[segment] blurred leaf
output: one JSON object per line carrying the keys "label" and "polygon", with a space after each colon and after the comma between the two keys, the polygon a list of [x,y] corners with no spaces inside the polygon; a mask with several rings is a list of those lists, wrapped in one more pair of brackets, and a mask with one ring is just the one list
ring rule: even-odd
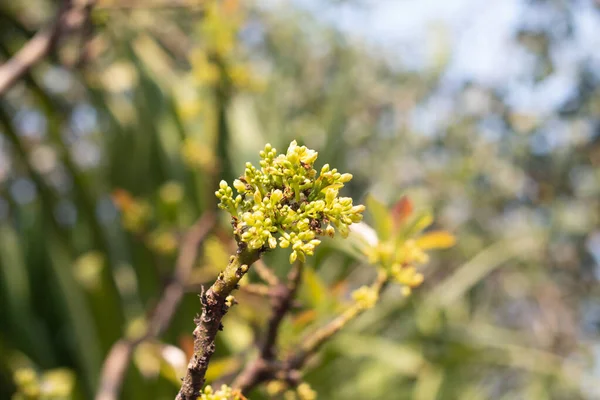
{"label": "blurred leaf", "polygon": [[301,289],[302,298],[306,299],[310,305],[310,307],[319,310],[323,310],[330,301],[328,293],[329,291],[327,287],[318,274],[314,269],[308,266],[304,266],[302,279],[303,283]]}
{"label": "blurred leaf", "polygon": [[366,205],[368,213],[372,216],[374,224],[373,225],[378,237],[382,242],[390,239],[392,234],[392,227],[393,222],[390,213],[385,205],[377,200],[372,195],[368,195],[366,199]]}
{"label": "blurred leaf", "polygon": [[72,336],[71,349],[73,355],[82,371],[89,393],[95,388],[98,380],[102,358],[100,351],[100,343],[95,325],[87,303],[83,294],[75,279],[71,274],[70,266],[72,262],[67,253],[66,249],[53,238],[48,236],[46,244],[50,259],[54,279],[57,285],[57,292],[53,295],[59,295],[67,329]]}
{"label": "blurred leaf", "polygon": [[444,372],[432,366],[426,366],[419,372],[414,390],[413,399],[416,400],[436,400],[439,396],[439,392],[444,379]]}
{"label": "blurred leaf", "polygon": [[10,326],[16,342],[21,346],[24,351],[43,365],[50,364],[53,357],[52,345],[48,339],[46,330],[39,322],[32,307],[32,301],[28,279],[28,271],[21,254],[22,249],[15,231],[9,226],[5,224],[0,224],[0,278],[0,287],[2,291],[0,297],[3,301],[3,307],[9,318],[8,326]]}
{"label": "blurred leaf", "polygon": [[541,244],[541,238],[530,235],[526,237],[513,238],[494,244],[481,252],[468,262],[460,267],[449,277],[438,285],[434,293],[430,297],[429,301],[434,301],[441,306],[446,307],[450,307],[454,301],[464,294],[487,275],[510,259],[521,256],[524,258],[529,254],[535,251]]}
{"label": "blurred leaf", "polygon": [[417,246],[424,250],[435,249],[443,249],[451,247],[456,243],[456,238],[451,234],[445,231],[432,231],[426,233],[422,236],[416,239]]}
{"label": "blurred leaf", "polygon": [[330,345],[336,348],[346,356],[357,357],[363,357],[376,359],[378,363],[385,365],[393,370],[395,374],[410,376],[416,376],[421,368],[426,362],[418,348],[414,348],[407,345],[400,344],[387,339],[374,336],[360,335],[345,333],[341,333],[333,339]]}
{"label": "blurred leaf", "polygon": [[236,356],[229,357],[224,357],[212,360],[206,375],[207,382],[212,382],[222,377],[236,372],[241,366],[240,358]]}
{"label": "blurred leaf", "polygon": [[165,378],[174,384],[175,388],[181,386],[181,377],[184,376],[187,366],[188,358],[182,350],[172,345],[162,344],[160,351],[162,357],[162,361],[160,370],[160,374]]}
{"label": "blurred leaf", "polygon": [[415,217],[412,223],[407,226],[404,230],[403,235],[399,236],[399,240],[403,240],[407,238],[413,237],[428,227],[433,223],[434,219],[433,215],[429,212],[422,212]]}
{"label": "blurred leaf", "polygon": [[412,201],[408,197],[404,196],[397,202],[393,206],[391,211],[392,217],[396,231],[400,227],[413,212],[414,208]]}

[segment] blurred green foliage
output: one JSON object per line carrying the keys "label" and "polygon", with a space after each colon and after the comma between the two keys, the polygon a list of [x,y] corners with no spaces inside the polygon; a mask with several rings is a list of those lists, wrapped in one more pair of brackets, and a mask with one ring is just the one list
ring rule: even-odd
{"label": "blurred green foliage", "polygon": [[[587,58],[578,62],[572,98],[544,115],[513,107],[509,90],[471,82],[450,90],[443,85],[448,56],[416,70],[395,66],[354,37],[295,7],[265,7],[231,0],[160,6],[121,6],[116,1],[99,1],[92,15],[96,27],[83,55],[80,43],[67,43],[0,98],[0,398],[31,398],[59,398],[67,387],[75,399],[93,398],[104,357],[116,339],[138,336],[173,269],[179,236],[205,211],[216,208],[214,193],[221,178],[231,182],[268,141],[281,149],[294,139],[320,152],[319,160],[355,175],[345,194],[363,203],[366,192],[389,204],[408,194],[417,210],[434,209],[434,228],[454,231],[458,245],[437,254],[422,271],[426,282],[407,299],[397,287],[386,292],[381,302],[332,340],[306,370],[306,380],[322,399],[591,399],[600,394],[597,382],[599,319],[598,279],[600,187],[600,77]],[[291,350],[302,336],[335,315],[368,273],[351,253],[339,251],[342,244],[331,240],[319,247],[309,263],[299,297],[305,308],[284,324],[280,343]],[[137,349],[123,385],[122,399],[171,399],[177,393],[183,352],[189,352],[193,318],[199,309],[196,293],[187,294],[160,343],[145,343]],[[269,310],[268,300],[240,294],[240,304],[227,318],[208,377],[211,381],[239,370]],[[534,67],[527,78],[533,86],[553,77],[553,49],[572,40],[574,3],[536,0],[533,5],[553,11],[572,26],[559,34],[551,26],[517,28],[512,39],[526,50]],[[55,2],[35,0],[0,4],[0,61],[9,58],[55,13]],[[224,214],[222,226],[205,245],[191,283],[210,282],[227,258],[230,234]],[[285,252],[270,253],[266,261],[283,277],[289,264]],[[268,398],[266,392],[258,389],[252,399]],[[423,129],[423,121],[435,121],[434,129]]]}

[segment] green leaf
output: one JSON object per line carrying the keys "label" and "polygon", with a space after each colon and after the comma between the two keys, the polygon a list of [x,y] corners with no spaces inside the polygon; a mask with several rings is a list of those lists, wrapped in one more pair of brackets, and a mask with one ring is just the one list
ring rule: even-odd
{"label": "green leaf", "polygon": [[400,344],[390,340],[376,336],[372,336],[341,333],[332,340],[331,345],[346,355],[356,357],[367,357],[375,359],[380,365],[384,365],[389,368],[393,368],[398,375],[413,376],[417,375],[426,362],[419,350],[407,345]]}
{"label": "green leaf", "polygon": [[368,195],[366,199],[367,210],[372,217],[374,228],[380,240],[383,241],[389,240],[392,236],[393,228],[392,218],[390,213],[386,206],[371,195]]}
{"label": "green leaf", "polygon": [[397,240],[398,243],[405,240],[413,237],[428,227],[433,223],[434,218],[432,212],[426,211],[415,216],[412,222],[408,224],[406,228],[398,235]]}
{"label": "green leaf", "polygon": [[330,304],[329,292],[328,287],[316,271],[312,268],[306,265],[303,270],[303,275],[302,279],[303,283],[301,290],[302,298],[307,300],[309,303],[311,308],[314,308],[318,310],[322,310]]}

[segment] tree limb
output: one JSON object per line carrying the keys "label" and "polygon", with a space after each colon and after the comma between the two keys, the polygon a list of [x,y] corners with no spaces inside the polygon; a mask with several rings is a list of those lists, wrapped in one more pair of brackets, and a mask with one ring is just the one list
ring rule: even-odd
{"label": "tree limb", "polygon": [[95,400],[116,400],[119,396],[121,386],[134,350],[143,341],[158,337],[163,333],[173,316],[185,292],[185,284],[191,272],[198,253],[198,247],[213,227],[216,220],[214,213],[210,212],[203,215],[187,232],[182,240],[182,245],[177,260],[173,278],[170,283],[166,286],[153,314],[146,332],[142,337],[134,340],[121,339],[114,344],[104,362],[100,383]]}
{"label": "tree limb", "polygon": [[[367,309],[358,303],[353,305],[340,315],[308,336],[300,345],[300,349],[283,360],[277,360],[275,352],[275,342],[280,323],[283,317],[280,310],[274,304],[273,315],[269,323],[269,328],[266,339],[262,346],[259,357],[247,365],[234,381],[232,387],[246,393],[262,383],[277,379],[286,381],[292,386],[297,385],[301,379],[300,371],[304,366],[309,357],[313,355],[317,350],[352,320],[363,313]],[[379,294],[383,291],[389,281],[386,273],[380,273],[371,287]],[[288,313],[289,307],[283,314]]]}
{"label": "tree limb", "polygon": [[62,34],[80,28],[88,19],[95,2],[94,0],[64,0],[58,12],[52,25],[39,31],[11,58],[0,66],[0,97],[6,92],[23,76],[36,64],[43,59],[56,48]]}
{"label": "tree limb", "polygon": [[201,293],[200,297],[203,308],[201,316],[195,319],[196,327],[194,331],[194,353],[189,362],[186,375],[183,380],[182,386],[175,400],[196,400],[199,396],[205,381],[205,375],[211,358],[215,350],[215,339],[218,331],[222,329],[221,320],[228,310],[231,304],[228,304],[228,297],[238,286],[240,280],[245,274],[253,263],[258,260],[261,254],[261,250],[248,249],[244,242],[240,242],[235,255],[231,256],[229,264],[219,275],[217,279],[205,293]]}
{"label": "tree limb", "polygon": [[288,275],[288,281],[287,285],[281,283],[271,289],[277,294],[272,297],[272,312],[265,337],[260,347],[259,357],[248,364],[235,380],[232,387],[237,388],[243,393],[256,385],[260,382],[268,379],[275,374],[279,366],[275,361],[277,338],[281,322],[292,306],[295,295],[300,284],[303,267],[303,263],[296,263]]}
{"label": "tree limb", "polygon": [[279,286],[280,282],[276,275],[272,271],[262,260],[258,260],[255,264],[255,270],[258,276],[265,282],[271,286]]}

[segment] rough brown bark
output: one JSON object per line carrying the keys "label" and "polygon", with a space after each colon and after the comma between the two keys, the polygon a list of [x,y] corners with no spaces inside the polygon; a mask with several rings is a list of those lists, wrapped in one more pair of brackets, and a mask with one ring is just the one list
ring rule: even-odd
{"label": "rough brown bark", "polygon": [[196,400],[200,394],[205,381],[205,375],[211,358],[215,350],[215,339],[218,331],[222,329],[221,320],[228,310],[227,298],[238,286],[240,280],[248,270],[249,266],[260,258],[260,250],[248,250],[244,244],[240,244],[236,255],[231,257],[229,263],[224,271],[220,273],[214,284],[204,293],[199,296],[203,308],[200,317],[195,319],[196,327],[194,331],[194,353],[189,362],[187,372],[176,400]]}

